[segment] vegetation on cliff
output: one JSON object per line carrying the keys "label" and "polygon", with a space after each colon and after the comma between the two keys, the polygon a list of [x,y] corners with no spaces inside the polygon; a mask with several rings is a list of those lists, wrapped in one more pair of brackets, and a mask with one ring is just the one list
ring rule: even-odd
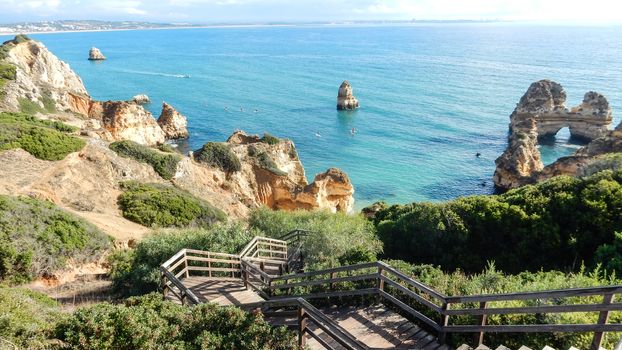
{"label": "vegetation on cliff", "polygon": [[38,276],[49,275],[65,267],[69,260],[77,264],[97,260],[111,245],[109,237],[102,233],[92,225],[58,208],[51,203],[24,197],[18,198],[0,195],[0,282],[17,283],[26,282]]}
{"label": "vegetation on cliff", "polygon": [[249,219],[249,226],[257,230],[267,237],[279,238],[292,230],[299,229],[307,231],[306,235],[303,239],[303,247],[306,261],[310,263],[326,263],[330,265],[335,265],[348,262],[352,263],[375,260],[377,254],[382,251],[382,244],[376,237],[373,225],[360,215],[350,215],[342,213],[333,214],[327,211],[305,211],[301,210],[292,212],[282,211],[274,211],[264,207],[253,211]]}
{"label": "vegetation on cliff", "polygon": [[270,145],[275,145],[279,143],[280,143],[281,140],[278,138],[268,133],[264,133],[264,135],[261,139],[261,141]]}
{"label": "vegetation on cliff", "polygon": [[16,348],[35,349],[186,349],[292,349],[296,348],[295,334],[283,328],[273,328],[264,321],[261,316],[248,313],[234,307],[220,307],[214,304],[204,304],[190,308],[163,301],[160,294],[151,294],[140,297],[128,299],[117,305],[102,303],[80,309],[72,314],[63,314],[56,302],[41,294],[24,289],[0,287],[0,348],[14,348],[8,344],[13,344]]}
{"label": "vegetation on cliff", "polygon": [[[40,293],[34,292],[24,288],[14,288],[0,287],[0,348],[5,349],[42,349],[47,348],[50,342],[48,336],[53,330],[55,324],[62,315],[59,310],[56,302],[50,298]],[[7,341],[16,346],[14,347],[8,346]]]}
{"label": "vegetation on cliff", "polygon": [[56,336],[68,348],[107,350],[118,349],[157,349],[161,348],[172,349],[215,349],[283,350],[296,348],[296,335],[285,328],[273,328],[263,320],[261,316],[245,312],[235,307],[223,307],[213,304],[203,304],[192,307],[184,307],[162,299],[160,294],[152,294],[137,298],[129,298],[122,306],[105,303],[78,310],[69,318],[56,325]]}
{"label": "vegetation on cliff", "polygon": [[200,149],[194,152],[194,156],[196,161],[207,164],[207,165],[219,168],[226,173],[231,173],[241,171],[241,163],[238,157],[230,148],[230,146],[225,143],[208,142]]}
{"label": "vegetation on cliff", "polygon": [[544,269],[576,270],[584,263],[591,268],[606,261],[599,260],[605,255],[596,254],[600,246],[614,244],[615,232],[622,232],[622,171],[607,170],[584,178],[560,176],[539,184],[526,186],[498,196],[477,196],[465,197],[444,203],[417,203],[387,207],[376,214],[374,221],[380,238],[384,243],[384,257],[402,259],[416,263],[429,263],[441,265],[445,270],[462,269],[467,272],[478,272],[493,260],[502,271],[514,273]]}
{"label": "vegetation on cliff", "polygon": [[164,153],[158,151],[152,148],[127,140],[112,142],[109,147],[114,151],[121,156],[131,158],[140,162],[151,165],[156,172],[164,179],[169,180],[175,175],[178,163],[181,161],[181,157],[177,154],[170,152],[168,148],[160,148]]}
{"label": "vegetation on cliff", "polygon": [[202,227],[209,226],[217,222],[226,220],[226,214],[221,210],[183,190],[170,185],[158,184],[147,184],[130,181],[122,183],[123,192],[119,197],[118,202],[125,218],[145,226],[154,227]]}
{"label": "vegetation on cliff", "polygon": [[67,134],[75,131],[77,129],[59,122],[53,121],[42,120],[30,115],[19,113],[8,113],[2,112],[0,115],[0,151],[10,149],[21,148],[28,152],[37,158],[47,160],[62,160],[69,154],[81,150],[85,145],[84,140]]}
{"label": "vegetation on cliff", "polygon": [[138,295],[157,290],[159,283],[159,266],[179,251],[185,248],[236,254],[259,232],[246,230],[242,225],[237,224],[233,225],[219,224],[207,229],[178,230],[172,231],[168,230],[154,233],[138,243],[134,250],[116,251],[110,258],[111,268],[111,275],[116,291],[123,295]]}

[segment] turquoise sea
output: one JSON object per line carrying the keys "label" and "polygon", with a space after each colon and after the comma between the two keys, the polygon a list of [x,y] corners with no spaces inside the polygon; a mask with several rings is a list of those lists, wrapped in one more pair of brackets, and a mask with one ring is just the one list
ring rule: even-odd
{"label": "turquoise sea", "polygon": [[[33,35],[80,74],[93,99],[130,99],[134,94],[147,93],[154,102],[148,107],[157,117],[163,100],[169,102],[188,117],[191,135],[188,146],[195,150],[208,141],[223,141],[236,129],[290,138],[295,142],[309,179],[331,166],[342,168],[349,174],[356,188],[357,208],[381,199],[394,204],[425,200],[440,201],[463,195],[491,193],[495,159],[505,148],[509,115],[531,82],[545,78],[556,80],[567,89],[569,106],[578,104],[587,90],[595,90],[607,95],[615,113],[622,108],[622,27],[588,27],[536,26],[513,24],[420,24],[393,26],[310,26],[194,29],[71,33]],[[350,81],[361,104],[360,111],[339,113],[335,108],[337,89],[345,78]],[[549,162],[576,149],[578,145],[567,145],[568,133],[561,131],[555,142],[542,147],[544,159]],[[90,46],[97,46],[109,59],[96,64],[86,60]],[[359,131],[354,137],[349,133],[353,127]],[[617,114],[613,123],[621,122]]]}

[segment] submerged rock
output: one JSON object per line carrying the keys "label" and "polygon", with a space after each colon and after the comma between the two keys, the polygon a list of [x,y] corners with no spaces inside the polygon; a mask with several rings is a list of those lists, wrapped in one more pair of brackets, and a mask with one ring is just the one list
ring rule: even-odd
{"label": "submerged rock", "polygon": [[130,101],[140,105],[150,104],[149,103],[151,102],[149,97],[147,95],[143,94],[138,94],[140,95],[135,95]]}
{"label": "submerged rock", "polygon": [[[532,84],[521,99],[510,118],[508,145],[505,151],[496,161],[496,169],[493,179],[496,187],[502,189],[510,189],[563,174],[576,175],[584,165],[590,163],[591,159],[584,156],[585,149],[593,149],[595,144],[599,144],[603,142],[600,138],[611,138],[613,134],[608,130],[612,120],[612,112],[606,97],[596,92],[589,92],[585,94],[582,104],[571,109],[565,108],[566,92],[560,84],[549,80],[542,80]],[[585,147],[576,152],[574,156],[561,158],[556,162],[544,168],[538,146],[538,138],[554,136],[563,127],[568,127],[571,136],[592,142]],[[601,147],[599,154],[611,152],[612,147]]]}
{"label": "submerged rock", "polygon": [[106,58],[98,48],[94,47],[92,47],[89,52],[89,60],[96,61],[106,60]]}
{"label": "submerged rock", "polygon": [[187,138],[189,135],[187,128],[187,121],[186,117],[182,115],[170,105],[164,102],[163,105],[161,114],[157,122],[163,131],[167,139],[174,139]]}
{"label": "submerged rock", "polygon": [[353,89],[348,81],[344,81],[341,85],[339,89],[337,103],[337,110],[353,110],[359,108],[359,104],[358,100],[354,97],[353,93]]}

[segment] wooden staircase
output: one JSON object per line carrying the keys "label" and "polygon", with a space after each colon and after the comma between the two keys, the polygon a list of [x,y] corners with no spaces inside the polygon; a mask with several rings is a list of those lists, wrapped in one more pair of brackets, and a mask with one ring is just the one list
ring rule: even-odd
{"label": "wooden staircase", "polygon": [[[470,333],[476,337],[477,350],[490,350],[483,345],[485,332],[535,333],[540,332],[590,332],[594,334],[591,350],[599,350],[605,332],[622,332],[622,325],[607,323],[610,311],[622,311],[622,303],[614,303],[614,296],[622,293],[622,286],[574,289],[539,292],[448,297],[413,279],[383,262],[366,263],[317,271],[290,273],[303,267],[301,250],[303,230],[288,236],[290,242],[298,242],[291,246],[286,241],[256,236],[238,255],[183,249],[161,266],[162,289],[165,297],[189,305],[207,302],[238,306],[249,311],[262,312],[267,321],[274,325],[284,325],[296,330],[299,335],[299,344],[314,349],[404,349],[447,350],[446,336],[453,333]],[[555,324],[521,325],[487,324],[488,316],[496,315],[562,313],[568,312],[592,312],[598,314],[597,324]],[[520,307],[506,306],[517,300],[534,300],[538,306]],[[477,321],[472,324],[452,323],[456,316],[467,316]],[[576,298],[591,295],[593,303],[577,305]],[[466,345],[460,350],[472,350]]]}

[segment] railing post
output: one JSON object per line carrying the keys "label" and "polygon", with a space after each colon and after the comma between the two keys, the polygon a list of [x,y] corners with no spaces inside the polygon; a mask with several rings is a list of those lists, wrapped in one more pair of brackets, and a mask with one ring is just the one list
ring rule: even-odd
{"label": "railing post", "polygon": [[182,307],[183,305],[184,307],[187,303],[186,298],[187,300],[187,296],[184,290],[180,290],[181,300]]}
{"label": "railing post", "polygon": [[267,284],[267,293],[268,297],[271,297],[272,295],[272,280],[270,279],[268,279]]}
{"label": "railing post", "polygon": [[[377,279],[378,277],[377,285],[377,289],[378,287],[379,291],[384,291],[384,280],[382,279],[383,273],[383,267],[384,266],[380,265],[378,267],[378,274]],[[376,298],[376,303],[380,303],[381,301],[381,296],[379,292]]]}
{"label": "railing post", "polygon": [[188,263],[187,256],[187,252],[184,252],[183,258],[184,260],[185,276],[187,279],[189,276]]}
{"label": "railing post", "polygon": [[241,267],[241,272],[243,281],[245,289],[247,290],[249,289],[248,280],[248,273],[245,266],[243,262],[242,261],[240,265]]}
{"label": "railing post", "polygon": [[162,270],[161,273],[161,284],[162,288],[163,298],[166,299],[167,289],[168,287],[166,281],[166,276],[164,272]]}
{"label": "railing post", "polygon": [[[604,332],[600,331],[594,333],[594,337],[591,345],[590,350],[598,350],[601,346],[604,334]],[[603,325],[607,324],[609,316],[609,310],[604,310],[600,312],[597,325]],[[602,305],[608,305],[612,303],[614,298],[614,295],[610,293],[604,294]]]}
{"label": "railing post", "polygon": [[331,281],[334,280],[336,277],[336,272],[331,272],[330,275],[331,282],[329,283],[329,287],[331,291],[334,290],[335,287],[335,283]]}
{"label": "railing post", "polygon": [[301,349],[305,347],[306,343],[305,334],[307,325],[307,321],[304,309],[301,305],[299,305],[298,310],[298,344]]}
{"label": "railing post", "polygon": [[443,302],[443,304],[441,308],[442,309],[441,318],[439,325],[441,328],[438,339],[440,344],[445,344],[446,342],[446,337],[447,333],[445,331],[445,327],[448,326],[449,322],[449,316],[444,312],[450,309],[450,303],[447,302]]}
{"label": "railing post", "polygon": [[211,260],[211,256],[210,252],[207,253],[208,263],[208,277],[210,277],[211,279],[212,275],[211,264],[210,258]]}
{"label": "railing post", "polygon": [[[485,332],[483,330],[476,334],[475,342],[478,346],[483,344],[484,338],[484,334]],[[483,313],[480,317],[480,326],[485,326],[487,322],[487,315]],[[486,309],[487,303],[488,302],[480,302],[480,309]]]}

